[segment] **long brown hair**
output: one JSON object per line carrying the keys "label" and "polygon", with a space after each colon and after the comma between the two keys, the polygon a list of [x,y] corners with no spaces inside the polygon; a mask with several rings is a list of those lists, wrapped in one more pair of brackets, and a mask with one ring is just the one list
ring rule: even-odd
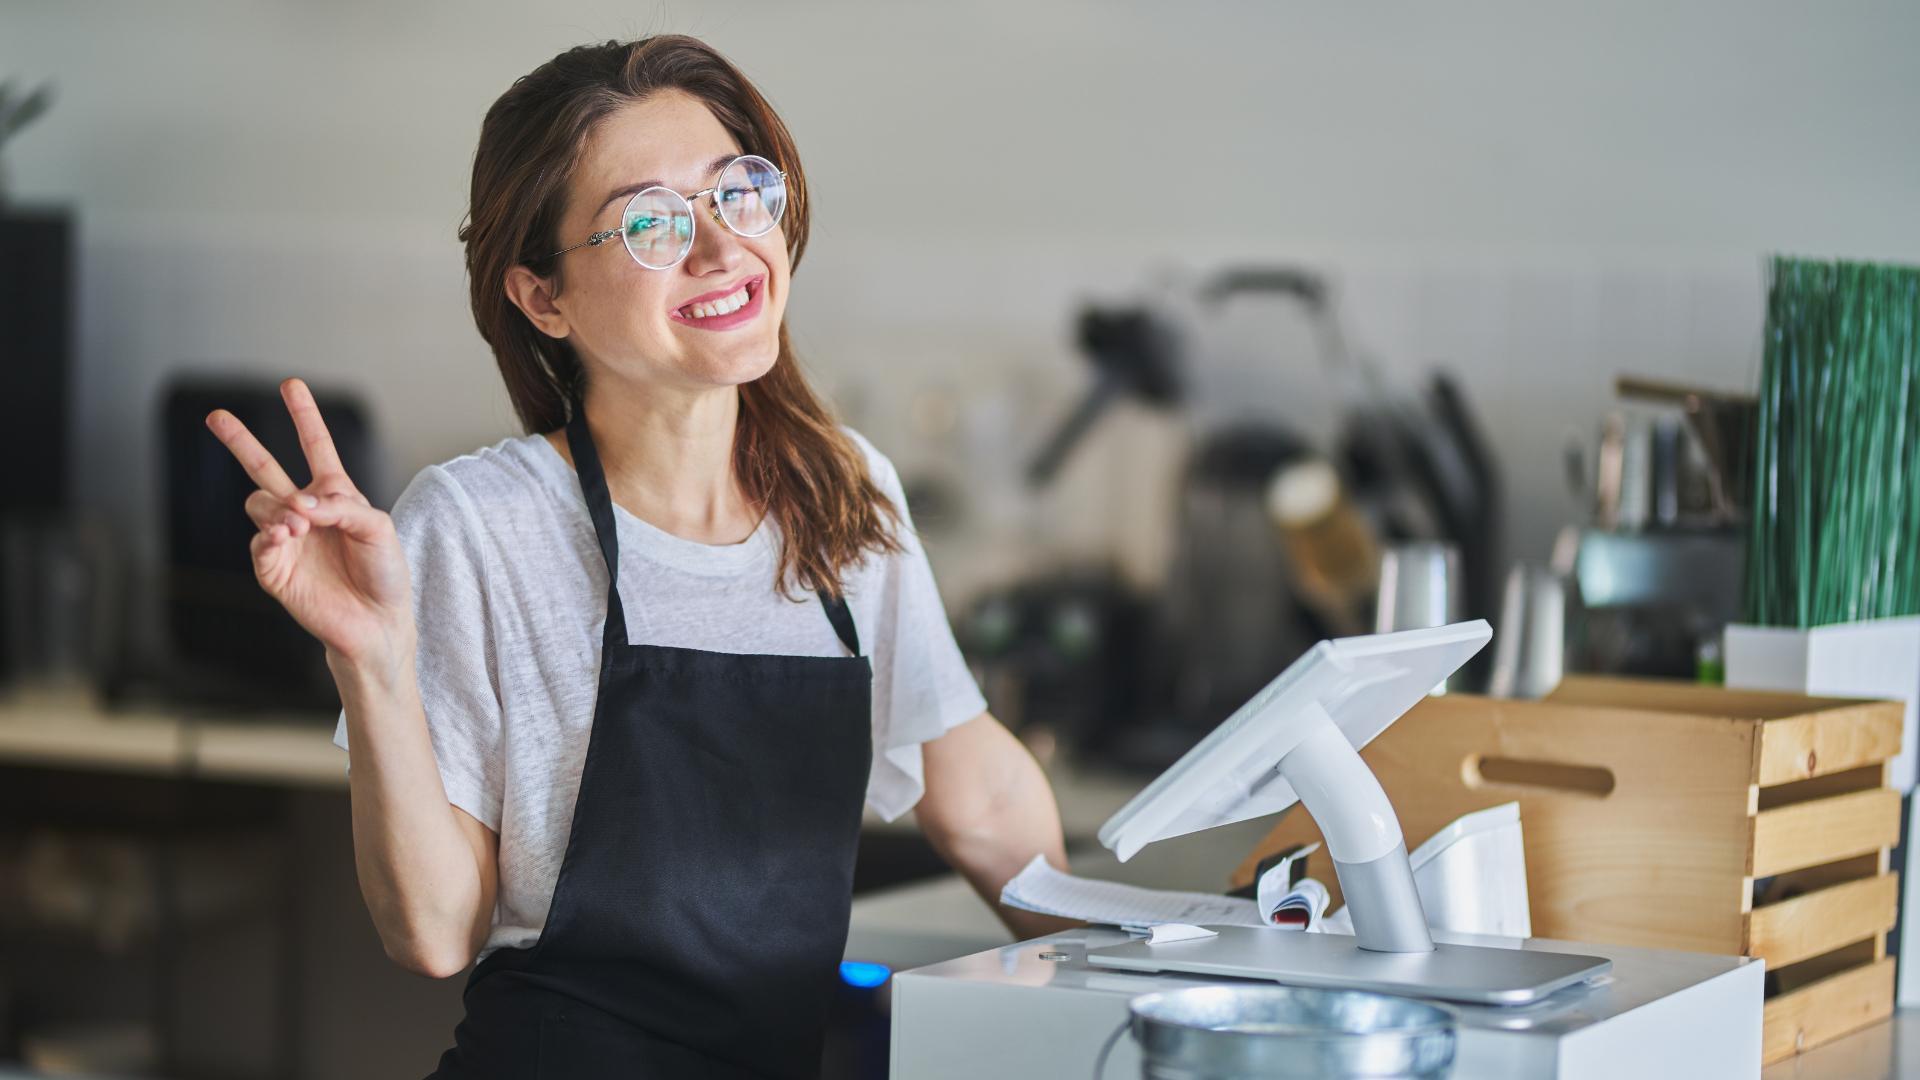
{"label": "long brown hair", "polygon": [[[810,232],[806,178],[791,134],[768,102],[738,69],[704,42],[684,35],[660,35],[629,42],[612,41],[569,49],[516,81],[487,111],[474,161],[468,218],[462,227],[473,312],[479,331],[492,349],[515,411],[529,434],[562,428],[581,401],[585,373],[569,342],[547,337],[511,302],[505,290],[506,273],[517,264],[557,278],[559,269],[548,256],[562,246],[557,232],[573,173],[589,135],[612,111],[664,89],[677,88],[702,100],[743,149],[774,159],[786,173],[788,203],[782,223],[791,266],[797,270]],[[869,476],[863,456],[810,386],[792,350],[784,320],[778,330],[778,357],[767,374],[743,386],[732,462],[744,491],[782,530],[782,548],[774,587],[841,592],[842,574],[869,552],[898,552],[900,513]]]}

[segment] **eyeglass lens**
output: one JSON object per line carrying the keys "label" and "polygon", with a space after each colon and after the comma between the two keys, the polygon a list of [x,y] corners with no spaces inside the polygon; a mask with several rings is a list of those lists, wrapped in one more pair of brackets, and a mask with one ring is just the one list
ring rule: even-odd
{"label": "eyeglass lens", "polygon": [[[692,208],[680,194],[669,189],[655,187],[640,192],[629,202],[623,216],[623,233],[626,246],[640,265],[661,270],[676,265],[691,248],[695,227]],[[777,225],[786,205],[785,183],[776,167],[766,159],[750,155],[733,160],[723,171],[711,196],[718,213],[732,231],[747,238],[763,235]]]}

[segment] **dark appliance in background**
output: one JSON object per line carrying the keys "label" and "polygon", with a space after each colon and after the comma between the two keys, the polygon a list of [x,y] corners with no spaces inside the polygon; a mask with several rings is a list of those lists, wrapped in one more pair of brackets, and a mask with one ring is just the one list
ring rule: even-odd
{"label": "dark appliance in background", "polygon": [[1129,587],[1114,568],[1098,566],[1071,566],[983,594],[956,621],[956,635],[1001,720],[1030,738],[1041,726],[1069,745],[1082,747],[1103,741],[1116,718],[1129,716],[1141,699],[1158,696],[1148,681],[1161,672],[1150,661],[1151,611],[1148,600]]}
{"label": "dark appliance in background", "polygon": [[1157,646],[1148,656],[1160,694],[1148,701],[1156,711],[1133,729],[1115,733],[1107,752],[1117,765],[1156,771],[1170,764],[1324,634],[1310,606],[1300,601],[1282,540],[1266,504],[1269,481],[1281,468],[1310,456],[1311,446],[1296,434],[1277,425],[1241,421],[1203,437],[1184,465],[1175,504],[1176,526],[1168,572],[1155,608]]}
{"label": "dark appliance in background", "polygon": [[69,512],[70,413],[74,323],[75,221],[67,211],[0,209],[0,682],[8,679],[24,630],[14,616],[33,601],[18,594],[24,580],[37,576],[31,567],[13,565],[45,546],[39,541],[47,530],[61,528]]}
{"label": "dark appliance in background", "polygon": [[[1162,594],[1135,600],[1140,625],[1110,636],[1142,644],[1110,661],[1127,691],[1096,719],[1072,719],[1065,724],[1083,753],[1126,766],[1157,770],[1170,763],[1328,630],[1305,599],[1267,504],[1269,482],[1281,468],[1318,456],[1336,464],[1354,504],[1383,541],[1426,539],[1450,541],[1462,551],[1467,616],[1492,616],[1497,605],[1499,482],[1492,454],[1455,380],[1437,372],[1417,394],[1393,388],[1365,358],[1348,350],[1324,277],[1301,267],[1227,268],[1169,303],[1085,309],[1078,317],[1078,343],[1096,376],[1088,390],[1034,457],[1027,476],[1035,487],[1045,486],[1106,409],[1124,396],[1161,408],[1180,408],[1185,402],[1194,335],[1186,320],[1213,317],[1225,303],[1265,298],[1300,307],[1311,321],[1325,377],[1333,382],[1345,416],[1332,446],[1317,447],[1285,422],[1286,403],[1276,402],[1260,417],[1200,431],[1183,472],[1177,500],[1173,559]],[[1044,691],[1049,681],[1030,679],[1018,712],[1031,716],[1075,714]],[[1001,603],[1046,594],[1046,586],[1026,583],[1001,594]],[[1132,611],[1116,602],[1105,610]]]}
{"label": "dark appliance in background", "polygon": [[1608,415],[1593,451],[1578,445],[1568,447],[1569,483],[1574,496],[1591,500],[1591,519],[1564,531],[1556,547],[1554,568],[1573,585],[1568,625],[1567,663],[1570,670],[1637,676],[1717,679],[1724,627],[1741,619],[1747,542],[1754,482],[1752,440],[1760,404],[1755,397],[1624,374],[1615,380],[1616,395],[1635,410]]}
{"label": "dark appliance in background", "polygon": [[[163,394],[160,422],[164,468],[164,627],[168,656],[164,688],[169,697],[217,706],[287,710],[333,710],[339,705],[321,645],[263,591],[254,578],[249,544],[256,530],[243,508],[255,485],[223,445],[205,427],[204,418],[217,407],[229,410],[250,429],[299,486],[311,481],[299,440],[275,383],[246,377],[202,375],[177,378]],[[368,412],[355,397],[314,388],[315,397],[349,475],[359,479],[376,475],[377,449]]]}

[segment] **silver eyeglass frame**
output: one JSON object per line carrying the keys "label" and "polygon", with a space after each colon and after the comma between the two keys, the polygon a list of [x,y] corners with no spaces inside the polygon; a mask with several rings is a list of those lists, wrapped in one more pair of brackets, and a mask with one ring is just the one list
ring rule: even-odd
{"label": "silver eyeglass frame", "polygon": [[[755,238],[771,232],[783,220],[787,201],[783,193],[780,210],[767,228],[755,233],[744,232],[734,227],[719,210],[717,202],[710,197],[720,187],[716,184],[686,196],[664,185],[653,185],[634,193],[621,209],[622,227],[595,232],[584,241],[544,256],[541,262],[548,262],[581,247],[598,247],[611,240],[623,237],[628,208],[642,197],[652,192],[665,192],[681,200],[686,206],[692,227],[685,246],[676,260],[666,266],[657,267],[646,264],[623,242],[622,246],[637,265],[654,270],[668,270],[680,265],[691,251],[697,235],[697,213],[693,204],[702,197],[708,196],[710,214],[719,225],[744,238]],[[769,159],[757,154],[742,154],[728,160],[718,171],[721,178],[735,165],[745,160],[764,162],[780,179],[784,190],[787,174]]]}

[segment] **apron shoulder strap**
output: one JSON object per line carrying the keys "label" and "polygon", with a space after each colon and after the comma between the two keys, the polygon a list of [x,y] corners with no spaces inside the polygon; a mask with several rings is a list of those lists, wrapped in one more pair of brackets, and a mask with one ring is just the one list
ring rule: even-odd
{"label": "apron shoulder strap", "polygon": [[855,625],[844,597],[835,597],[824,590],[819,590],[817,594],[836,633],[851,655],[857,657],[862,655]]}
{"label": "apron shoulder strap", "polygon": [[608,576],[607,614],[603,632],[603,645],[627,645],[626,622],[618,588],[619,547],[613,507],[603,469],[586,422],[584,409],[576,404],[566,429],[567,439],[590,518],[606,565]]}

